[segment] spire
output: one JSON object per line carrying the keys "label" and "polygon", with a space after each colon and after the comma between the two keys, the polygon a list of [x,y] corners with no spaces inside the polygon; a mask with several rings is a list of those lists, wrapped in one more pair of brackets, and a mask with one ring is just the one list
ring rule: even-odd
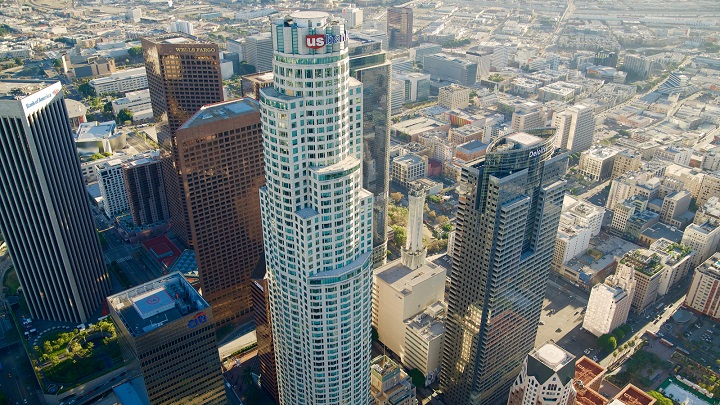
{"label": "spire", "polygon": [[424,264],[427,250],[423,245],[422,237],[423,223],[423,211],[426,195],[426,189],[421,185],[417,183],[411,183],[408,190],[409,207],[408,220],[407,237],[406,244],[401,253],[401,260],[402,264],[413,270],[419,268]]}

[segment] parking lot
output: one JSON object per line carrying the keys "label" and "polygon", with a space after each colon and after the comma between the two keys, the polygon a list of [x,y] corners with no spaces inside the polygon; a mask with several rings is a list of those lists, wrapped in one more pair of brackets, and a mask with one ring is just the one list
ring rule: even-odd
{"label": "parking lot", "polygon": [[662,326],[661,331],[667,336],[671,336],[670,340],[677,344],[684,349],[690,351],[692,359],[704,365],[712,367],[716,371],[720,371],[720,367],[716,362],[720,357],[720,329],[717,323],[713,322],[707,318],[694,315],[688,323],[680,324],[671,320],[667,322]]}
{"label": "parking lot", "polygon": [[586,355],[592,359],[596,353],[596,337],[590,333],[581,329],[584,316],[584,310],[587,304],[589,293],[576,287],[552,278],[549,282],[541,316],[535,346],[537,347],[550,340],[554,342],[578,357]]}

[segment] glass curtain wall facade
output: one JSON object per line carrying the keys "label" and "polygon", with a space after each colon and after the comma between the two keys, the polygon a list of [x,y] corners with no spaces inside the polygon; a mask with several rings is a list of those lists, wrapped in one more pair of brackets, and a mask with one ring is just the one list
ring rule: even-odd
{"label": "glass curtain wall facade", "polygon": [[390,94],[391,64],[387,58],[387,54],[381,49],[381,42],[357,39],[352,39],[350,46],[350,75],[363,83],[363,187],[374,194],[373,221],[373,255],[374,267],[378,267],[386,263],[387,240],[387,214],[389,187],[390,111]]}
{"label": "glass curtain wall facade", "polygon": [[555,129],[548,128],[507,135],[494,141],[489,147],[486,156],[465,166],[462,174],[456,238],[448,300],[447,330],[442,363],[441,381],[447,402],[455,404],[506,404],[511,384],[520,371],[525,357],[533,348],[546,286],[565,189],[564,175],[567,167],[567,155],[553,148]]}

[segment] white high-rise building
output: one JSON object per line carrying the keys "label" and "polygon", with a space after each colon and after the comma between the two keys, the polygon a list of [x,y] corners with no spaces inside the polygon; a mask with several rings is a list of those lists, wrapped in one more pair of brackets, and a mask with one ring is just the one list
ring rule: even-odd
{"label": "white high-rise building", "polygon": [[635,272],[632,266],[625,264],[619,264],[615,274],[608,277],[604,283],[597,284],[592,288],[583,324],[585,329],[597,336],[609,333],[626,322],[633,300],[636,282],[634,276]]}
{"label": "white high-rise building", "polygon": [[592,144],[594,133],[594,116],[592,108],[578,104],[558,113],[553,116],[553,127],[557,128],[556,147],[566,149],[572,153],[581,152],[590,148]]}
{"label": "white high-rise building", "polygon": [[94,167],[103,202],[103,209],[107,217],[112,219],[119,214],[129,210],[129,204],[124,179],[122,173],[122,165],[123,161],[119,159],[115,159]]}
{"label": "white high-rise building", "polygon": [[193,23],[188,21],[183,21],[179,20],[170,23],[170,27],[169,28],[170,32],[177,32],[184,33],[188,35],[195,35]]}
{"label": "white high-rise building", "polygon": [[372,283],[372,194],[362,187],[362,84],[349,76],[347,36],[344,24],[331,20],[325,12],[302,11],[284,19],[276,19],[272,25],[274,86],[261,89],[260,98],[265,155],[266,184],[260,191],[272,330],[274,339],[280,404],[368,404],[370,400],[370,346]]}

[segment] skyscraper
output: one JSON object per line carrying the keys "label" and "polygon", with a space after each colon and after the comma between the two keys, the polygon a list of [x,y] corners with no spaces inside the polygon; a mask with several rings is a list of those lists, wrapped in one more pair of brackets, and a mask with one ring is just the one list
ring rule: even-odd
{"label": "skyscraper", "polygon": [[124,163],[122,168],[128,199],[130,212],[136,226],[143,226],[153,224],[167,220],[169,215],[162,173],[161,161],[158,154],[153,153],[145,155],[141,158]]}
{"label": "skyscraper", "polygon": [[413,23],[413,10],[409,7],[392,7],[387,9],[387,33],[390,49],[408,49],[412,47]]}
{"label": "skyscraper", "polygon": [[179,272],[175,272],[111,296],[107,298],[110,315],[116,325],[124,356],[142,375],[142,384],[150,403],[154,405],[189,404],[198,405],[215,404],[227,404],[215,334],[215,324],[212,310],[207,303]]}
{"label": "skyscraper", "polygon": [[365,39],[351,37],[349,46],[350,60],[350,75],[363,83],[363,188],[373,193],[374,197],[373,220],[373,265],[377,267],[385,263],[387,247],[387,212],[389,188],[390,109],[390,93],[391,65],[381,47],[381,42]]}
{"label": "skyscraper", "polygon": [[330,19],[328,13],[307,11],[294,13],[288,18],[275,20],[272,26],[274,54],[274,86],[260,89],[265,155],[266,184],[260,192],[272,329],[274,339],[280,404],[367,404],[370,397],[370,346],[372,263],[372,193],[362,188],[362,83],[350,77],[347,37],[344,25]]}
{"label": "skyscraper", "polygon": [[557,128],[558,134],[555,147],[568,150],[571,153],[581,152],[590,148],[593,142],[595,122],[592,108],[587,106],[578,104],[570,107],[565,110],[555,114],[553,117],[553,127]]}
{"label": "skyscraper", "polygon": [[111,289],[87,199],[60,82],[22,81],[0,81],[0,231],[4,235],[8,249],[33,318],[70,322],[86,322],[99,307]]}
{"label": "skyscraper", "polygon": [[187,196],[188,223],[194,246],[203,297],[212,305],[217,324],[222,324],[249,315],[252,307],[250,288],[250,275],[263,251],[262,230],[258,192],[264,181],[262,140],[258,102],[248,98],[210,105],[203,107],[177,130],[175,138],[177,161],[182,169],[180,180],[182,193]]}
{"label": "skyscraper", "polygon": [[223,92],[220,65],[219,49],[217,44],[202,42],[192,37],[183,36],[178,33],[154,38],[141,38],[154,119],[158,134],[158,139],[163,155],[163,171],[166,194],[173,230],[178,238],[188,245],[193,245],[186,203],[186,196],[182,191],[180,180],[181,167],[176,155],[175,131],[188,119],[204,105],[223,101]]}
{"label": "skyscraper", "polygon": [[272,69],[273,51],[271,36],[269,33],[261,33],[256,35],[252,35],[245,38],[243,49],[243,55],[248,64],[255,66],[257,72],[265,72]]}
{"label": "skyscraper", "polygon": [[463,168],[448,305],[447,329],[441,372],[441,381],[447,402],[460,405],[471,404],[499,404],[506,401],[511,384],[520,371],[526,354],[533,349],[560,217],[565,187],[564,177],[568,156],[554,148],[555,129],[547,128],[515,133],[498,138],[488,146],[486,156],[470,163]]}

